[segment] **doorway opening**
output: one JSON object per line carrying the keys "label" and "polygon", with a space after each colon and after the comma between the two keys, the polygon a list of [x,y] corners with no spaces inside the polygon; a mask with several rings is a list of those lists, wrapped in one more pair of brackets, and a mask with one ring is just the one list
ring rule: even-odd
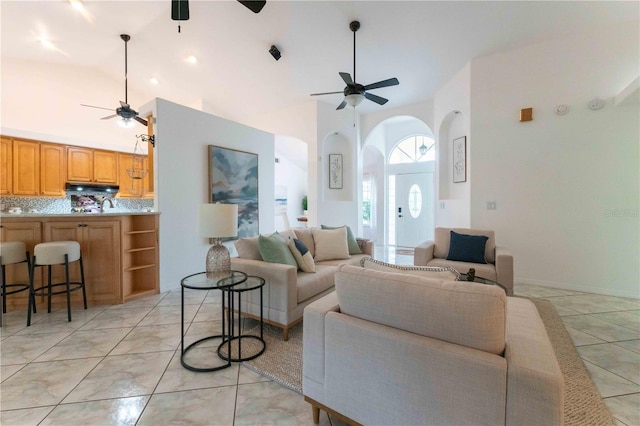
{"label": "doorway opening", "polygon": [[433,138],[427,135],[414,135],[404,138],[394,145],[388,157],[387,202],[387,215],[388,219],[387,234],[388,244],[400,247],[414,247],[428,239],[433,238],[435,201],[435,142]]}

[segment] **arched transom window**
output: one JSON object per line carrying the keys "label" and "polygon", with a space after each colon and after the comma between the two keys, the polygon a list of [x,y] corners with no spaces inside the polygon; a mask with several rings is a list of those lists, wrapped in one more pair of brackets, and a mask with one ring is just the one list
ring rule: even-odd
{"label": "arched transom window", "polygon": [[420,162],[435,161],[435,143],[432,137],[424,136],[411,136],[402,140],[395,146],[390,155],[389,164],[396,164]]}

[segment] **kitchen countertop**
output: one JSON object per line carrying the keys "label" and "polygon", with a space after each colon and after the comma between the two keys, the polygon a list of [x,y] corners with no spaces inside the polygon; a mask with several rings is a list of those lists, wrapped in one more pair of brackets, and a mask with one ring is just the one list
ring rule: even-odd
{"label": "kitchen countertop", "polygon": [[145,215],[157,215],[161,213],[159,212],[130,211],[126,212],[119,211],[121,212],[87,213],[71,213],[73,212],[65,213],[28,213],[12,214],[4,212],[0,213],[0,218],[19,218],[23,217],[28,218],[40,218],[63,217],[87,217],[118,216]]}

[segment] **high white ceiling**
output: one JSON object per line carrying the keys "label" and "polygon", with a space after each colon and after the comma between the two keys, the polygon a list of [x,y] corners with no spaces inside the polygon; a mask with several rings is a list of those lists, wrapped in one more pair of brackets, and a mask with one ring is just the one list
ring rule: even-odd
{"label": "high white ceiling", "polygon": [[[310,100],[309,93],[343,90],[344,84],[338,75],[339,71],[353,73],[353,34],[349,29],[349,21],[360,20],[361,27],[357,34],[357,82],[366,84],[397,76],[401,85],[370,92],[391,100],[383,107],[366,100],[357,108],[363,113],[420,102],[428,99],[472,58],[543,40],[638,19],[639,9],[637,1],[541,1],[468,1],[268,1],[261,13],[254,14],[236,1],[190,1],[191,20],[181,23],[182,32],[178,34],[178,23],[170,19],[170,1],[85,1],[85,8],[92,18],[91,22],[73,9],[67,1],[7,1],[0,2],[2,57],[90,67],[120,80],[124,80],[124,44],[119,34],[130,34],[128,87],[149,95],[149,99],[129,99],[134,107],[156,96],[182,103],[204,102],[229,119],[247,117]],[[37,40],[45,34],[59,50],[46,50]],[[281,50],[282,58],[276,62],[267,51],[273,43]],[[342,95],[328,95],[320,99],[337,106],[342,101]],[[197,66],[183,61],[190,54],[199,58]],[[153,75],[160,81],[156,87],[148,82]]]}

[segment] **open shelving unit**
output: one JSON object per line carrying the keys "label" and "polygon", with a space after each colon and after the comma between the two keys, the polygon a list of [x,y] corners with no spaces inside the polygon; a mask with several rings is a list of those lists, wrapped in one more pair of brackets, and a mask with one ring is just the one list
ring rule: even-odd
{"label": "open shelving unit", "polygon": [[159,292],[159,255],[158,246],[159,242],[158,229],[158,215],[135,215],[124,218],[122,229],[123,273],[123,302]]}

